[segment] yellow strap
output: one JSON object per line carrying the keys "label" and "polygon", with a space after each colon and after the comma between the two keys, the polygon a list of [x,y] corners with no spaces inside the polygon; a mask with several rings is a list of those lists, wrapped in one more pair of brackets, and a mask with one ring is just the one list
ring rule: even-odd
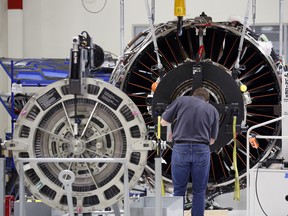
{"label": "yellow strap", "polygon": [[[161,116],[158,116],[158,120],[157,124],[158,122],[157,129],[157,140],[160,141],[161,137]],[[165,189],[163,179],[161,176],[162,181],[161,179],[161,186],[162,196],[165,196]],[[157,149],[157,155],[161,154],[158,152],[158,147]]]}
{"label": "yellow strap", "polygon": [[162,180],[161,184],[162,188],[161,186],[162,190],[160,191],[162,191],[162,195],[164,198],[166,194],[165,193],[165,189],[164,185],[163,178],[162,178],[161,182]]}
{"label": "yellow strap", "polygon": [[158,121],[157,134],[157,139],[160,140],[161,138],[161,116],[158,116]]}
{"label": "yellow strap", "polygon": [[233,138],[234,142],[233,153],[233,165],[235,173],[235,181],[234,196],[234,200],[239,201],[240,201],[240,190],[239,175],[237,165],[237,148],[236,131],[236,122],[237,118],[235,115],[233,118]]}

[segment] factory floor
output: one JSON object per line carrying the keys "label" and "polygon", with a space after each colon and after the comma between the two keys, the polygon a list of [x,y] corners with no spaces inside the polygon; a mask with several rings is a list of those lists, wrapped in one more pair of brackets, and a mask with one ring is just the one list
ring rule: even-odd
{"label": "factory floor", "polygon": [[[204,216],[228,216],[228,211],[226,210],[206,210]],[[184,216],[191,216],[191,212],[189,211],[184,211]]]}
{"label": "factory floor", "polygon": [[[244,210],[235,210],[231,211],[225,210],[206,210],[204,216],[242,216],[246,215],[246,211]],[[191,216],[191,212],[189,211],[185,211],[184,214],[184,216]]]}

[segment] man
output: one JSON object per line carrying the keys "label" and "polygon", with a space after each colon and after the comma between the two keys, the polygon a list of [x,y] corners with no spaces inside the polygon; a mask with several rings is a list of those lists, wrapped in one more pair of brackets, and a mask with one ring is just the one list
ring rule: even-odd
{"label": "man", "polygon": [[214,143],[218,134],[219,114],[215,107],[208,103],[209,101],[209,92],[203,88],[199,88],[194,91],[193,96],[183,96],[179,97],[169,106],[166,109],[162,116],[161,123],[162,126],[166,126],[172,123],[174,124],[173,131],[173,137],[174,143],[172,155],[172,178],[174,189],[174,196],[185,196],[187,186],[190,175],[192,179],[192,192],[193,196],[191,212],[193,216],[203,216],[205,209],[205,195],[209,177],[210,165],[210,150],[209,145]]}

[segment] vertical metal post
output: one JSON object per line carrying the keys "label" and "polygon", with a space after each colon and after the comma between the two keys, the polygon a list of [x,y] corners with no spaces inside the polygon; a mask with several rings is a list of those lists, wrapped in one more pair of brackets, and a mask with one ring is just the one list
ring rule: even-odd
{"label": "vertical metal post", "polygon": [[245,34],[248,24],[250,9],[251,1],[253,0],[248,0],[247,4],[246,13],[245,11],[245,16],[244,20],[243,27],[240,40],[238,51],[238,54],[234,68],[235,67],[237,69],[241,68],[240,67],[240,58],[243,46],[244,38]]}
{"label": "vertical metal post", "polygon": [[14,100],[14,92],[12,90],[12,86],[14,82],[14,62],[15,61],[11,60],[11,117],[12,115],[11,122],[11,139],[13,138],[14,130],[14,124],[16,117],[15,118],[14,105],[15,107]]}
{"label": "vertical metal post", "polygon": [[153,22],[154,25],[155,17],[155,0],[151,0],[151,18]]}
{"label": "vertical metal post", "polygon": [[256,14],[256,0],[252,0],[252,14],[253,26],[253,30],[255,33],[255,28]]}
{"label": "vertical metal post", "polygon": [[19,214],[20,212],[19,216],[26,216],[26,211],[25,204],[26,202],[25,197],[25,193],[24,178],[23,161],[19,161]]}
{"label": "vertical metal post", "polygon": [[283,0],[279,0],[279,58],[281,62],[283,59],[283,13],[284,7]]}
{"label": "vertical metal post", "polygon": [[[282,71],[282,89],[281,106],[282,116],[286,118],[283,118],[281,123],[282,129],[282,131],[281,132],[284,137],[288,136],[288,132],[286,128],[288,124],[288,91],[287,93],[288,85],[288,71]],[[282,157],[286,159],[287,161],[288,155],[288,141],[286,140],[282,140],[282,147],[281,152],[279,157]]]}
{"label": "vertical metal post", "polygon": [[120,0],[120,55],[123,59],[124,57],[124,0]]}
{"label": "vertical metal post", "polygon": [[115,202],[112,206],[113,211],[115,216],[120,216],[121,215],[119,207],[120,206],[116,203]]}
{"label": "vertical metal post", "polygon": [[0,158],[0,216],[4,216],[5,214],[5,166],[6,168],[5,163],[5,158],[3,157],[4,158]]}
{"label": "vertical metal post", "polygon": [[[160,68],[160,71],[163,67],[162,63],[161,63],[158,47],[157,41],[155,33],[154,25],[154,21],[152,15],[150,14],[152,14],[148,1],[149,0],[144,0],[146,8],[148,18],[149,22],[149,26],[152,39],[154,47],[154,52],[156,53],[157,61],[157,66],[159,70]],[[155,15],[155,14],[153,15],[154,17]],[[152,3],[153,5],[153,2]]]}
{"label": "vertical metal post", "polygon": [[128,167],[126,161],[124,164],[123,162],[124,168],[124,212],[126,216],[130,216],[130,212],[129,197],[129,187],[128,182],[129,184],[128,171]]}
{"label": "vertical metal post", "polygon": [[161,167],[162,159],[161,157],[156,157],[155,160],[155,215],[158,216],[163,216],[163,210],[162,205],[163,207],[162,198],[162,171]]}
{"label": "vertical metal post", "polygon": [[284,30],[283,37],[284,35],[283,44],[284,49],[283,52],[284,52],[283,54],[283,58],[285,61],[287,65],[288,60],[287,56],[288,57],[287,51],[288,43],[287,39],[288,37],[288,30],[287,25],[284,26]]}

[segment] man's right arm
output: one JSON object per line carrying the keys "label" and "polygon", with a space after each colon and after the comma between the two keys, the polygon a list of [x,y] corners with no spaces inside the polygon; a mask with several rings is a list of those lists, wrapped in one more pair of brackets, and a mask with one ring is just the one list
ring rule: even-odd
{"label": "man's right arm", "polygon": [[180,97],[179,97],[168,106],[166,108],[163,114],[162,115],[161,122],[159,123],[163,126],[167,126],[173,122],[175,118],[175,115],[177,110],[178,102]]}
{"label": "man's right arm", "polygon": [[162,126],[167,126],[171,124],[171,123],[168,122],[162,118],[160,123],[161,123]]}

